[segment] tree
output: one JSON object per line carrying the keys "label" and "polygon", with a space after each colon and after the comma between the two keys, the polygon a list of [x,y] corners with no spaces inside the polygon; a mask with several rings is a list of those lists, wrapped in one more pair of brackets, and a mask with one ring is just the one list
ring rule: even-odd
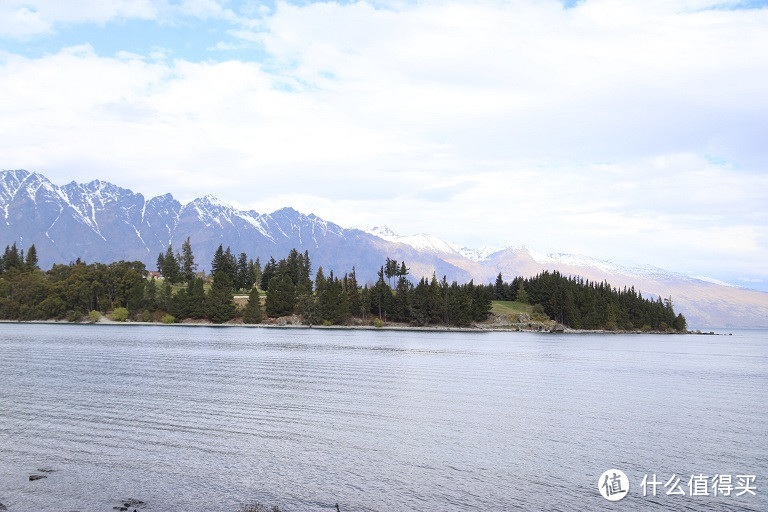
{"label": "tree", "polygon": [[344,283],[346,292],[348,296],[349,310],[350,315],[354,317],[358,317],[362,316],[362,310],[360,292],[356,277],[356,272],[353,266],[351,273],[347,276],[345,276]]}
{"label": "tree", "polygon": [[162,266],[162,273],[164,278],[170,283],[174,284],[180,281],[182,277],[179,262],[174,252],[171,244],[170,243],[163,257]]}
{"label": "tree", "polygon": [[262,271],[260,263],[259,257],[257,257],[255,262],[252,260],[249,261],[249,268],[250,278],[249,276],[250,282],[254,285],[258,285],[261,283]]}
{"label": "tree", "polygon": [[679,313],[676,318],[674,322],[673,327],[678,331],[683,332],[687,330],[687,322],[685,318],[682,314],[683,313]]}
{"label": "tree", "polygon": [[260,288],[263,290],[268,290],[270,281],[277,271],[277,263],[274,258],[275,257],[270,257],[270,259],[265,265],[261,276],[260,283]]}
{"label": "tree", "polygon": [[23,265],[23,260],[20,255],[15,241],[11,246],[6,246],[4,254],[2,259],[3,261],[3,271],[7,271],[15,268],[19,268]]}
{"label": "tree", "polygon": [[234,318],[237,312],[233,299],[233,283],[229,274],[222,272],[215,274],[212,286],[206,297],[207,306],[206,311],[208,316],[213,323],[222,323]]}
{"label": "tree", "polygon": [[294,286],[290,277],[284,272],[280,272],[269,280],[269,286],[265,305],[267,314],[271,317],[277,317],[292,314],[294,310],[295,292]]}
{"label": "tree", "polygon": [[340,324],[347,320],[349,316],[349,308],[348,297],[341,282],[331,272],[325,283],[317,292],[317,308],[321,320],[333,324]]}
{"label": "tree", "polygon": [[233,287],[237,284],[237,261],[231,251],[229,245],[225,251],[220,243],[215,253],[211,265],[211,272],[214,276],[217,274],[223,273],[227,275]]}
{"label": "tree", "polygon": [[237,272],[236,270],[237,279],[234,287],[237,289],[247,290],[252,288],[255,282],[252,277],[251,269],[246,252],[242,252],[239,256],[237,262]]}
{"label": "tree", "polygon": [[30,271],[39,269],[38,264],[38,258],[36,248],[34,244],[32,244],[29,249],[27,253],[25,265],[25,270]]}
{"label": "tree", "polygon": [[379,279],[371,289],[370,292],[371,313],[377,314],[380,320],[386,320],[387,314],[391,314],[393,306],[393,298],[391,289],[384,280],[385,274],[385,267],[382,267],[378,274]]}
{"label": "tree", "polygon": [[190,237],[189,237],[182,243],[181,265],[181,271],[183,280],[188,282],[194,279],[197,268],[197,264],[195,263],[190,241]]}
{"label": "tree", "polygon": [[499,273],[496,279],[494,287],[494,300],[506,300],[505,292],[505,288],[501,272]]}
{"label": "tree", "polygon": [[258,324],[262,322],[262,314],[260,302],[260,296],[257,288],[254,286],[249,294],[248,303],[247,303],[243,313],[243,322],[247,324]]}
{"label": "tree", "polygon": [[144,302],[143,305],[145,310],[151,311],[155,311],[157,308],[157,287],[155,277],[148,281],[145,290]]}
{"label": "tree", "polygon": [[390,289],[392,285],[391,281],[392,277],[398,275],[399,270],[398,265],[396,260],[393,260],[388,257],[387,256],[385,264],[383,268],[383,275],[387,278]]}
{"label": "tree", "polygon": [[528,304],[529,302],[528,294],[522,281],[521,281],[517,290],[517,296],[516,300],[521,303]]}
{"label": "tree", "polygon": [[[394,314],[396,319],[400,321],[410,321],[410,297],[412,286],[410,282],[406,279],[405,274],[401,274],[398,280],[396,294],[394,298]],[[402,268],[405,268],[404,262]]]}

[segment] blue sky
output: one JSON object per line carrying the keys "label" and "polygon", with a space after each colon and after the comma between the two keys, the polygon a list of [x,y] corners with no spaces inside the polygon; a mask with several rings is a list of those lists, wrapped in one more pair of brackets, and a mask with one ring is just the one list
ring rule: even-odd
{"label": "blue sky", "polygon": [[640,263],[768,290],[768,59],[768,9],[765,2],[714,1],[542,0],[452,2],[278,2],[106,0],[4,1],[0,13],[0,168],[39,171],[57,183],[106,179],[149,196],[170,192],[184,202],[209,192],[240,207],[266,212],[288,205],[346,226],[387,225],[400,234],[427,232],[469,247],[525,245],[538,252],[573,252],[624,263]]}

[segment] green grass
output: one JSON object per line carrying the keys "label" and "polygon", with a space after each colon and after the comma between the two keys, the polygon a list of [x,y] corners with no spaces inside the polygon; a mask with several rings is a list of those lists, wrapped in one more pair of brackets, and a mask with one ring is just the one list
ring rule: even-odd
{"label": "green grass", "polygon": [[532,309],[531,305],[515,301],[492,301],[492,306],[491,313],[503,315],[513,315],[526,313],[530,314]]}

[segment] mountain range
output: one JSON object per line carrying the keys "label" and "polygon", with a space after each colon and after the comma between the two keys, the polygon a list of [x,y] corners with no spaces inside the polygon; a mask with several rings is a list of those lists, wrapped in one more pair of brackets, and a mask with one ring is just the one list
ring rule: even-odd
{"label": "mountain range", "polygon": [[288,207],[268,214],[239,210],[209,195],[181,204],[170,193],[148,199],[141,194],[98,179],[82,185],[72,182],[63,186],[54,185],[43,175],[22,170],[0,171],[0,244],[17,243],[21,249],[36,245],[41,268],[77,260],[107,262],[138,259],[154,270],[158,255],[171,244],[177,251],[188,236],[200,268],[207,271],[218,245],[230,246],[235,255],[244,252],[263,263],[271,257],[284,258],[292,248],[309,251],[313,268],[343,274],[355,267],[360,283],[373,282],[380,267],[387,257],[406,262],[413,278],[444,276],[450,281],[492,283],[500,272],[507,282],[517,276],[531,276],[545,270],[557,270],[566,275],[578,275],[593,281],[606,281],[616,287],[632,286],[646,297],[672,297],[676,309],[686,316],[690,328],[739,327],[743,328],[768,327],[768,293],[690,277],[649,266],[624,267],[590,257],[566,254],[538,255],[521,246],[476,249],[460,247],[428,234],[401,236],[384,227],[347,229],[311,214],[307,215]]}

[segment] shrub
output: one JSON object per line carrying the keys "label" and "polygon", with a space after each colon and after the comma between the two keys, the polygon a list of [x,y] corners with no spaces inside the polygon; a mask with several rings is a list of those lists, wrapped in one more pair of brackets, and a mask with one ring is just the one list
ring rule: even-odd
{"label": "shrub", "polygon": [[70,322],[77,323],[82,321],[83,316],[81,312],[71,310],[67,312],[67,320]]}
{"label": "shrub", "polygon": [[102,315],[99,311],[93,310],[89,312],[89,319],[91,323],[96,323],[100,320]]}
{"label": "shrub", "polygon": [[152,315],[149,311],[145,310],[144,309],[142,316],[142,321],[145,322],[152,322]]}
{"label": "shrub", "polygon": [[540,322],[544,322],[549,320],[549,318],[545,311],[543,306],[540,304],[533,305],[531,317],[534,321]]}
{"label": "shrub", "polygon": [[373,319],[373,323],[374,327],[380,328],[383,327],[384,324],[382,320],[378,318]]}
{"label": "shrub", "polygon": [[170,324],[175,323],[176,319],[173,315],[167,314],[166,314],[162,317],[161,321],[166,324]]}
{"label": "shrub", "polygon": [[129,317],[129,310],[123,307],[117,307],[111,315],[111,319],[118,322],[123,322]]}

